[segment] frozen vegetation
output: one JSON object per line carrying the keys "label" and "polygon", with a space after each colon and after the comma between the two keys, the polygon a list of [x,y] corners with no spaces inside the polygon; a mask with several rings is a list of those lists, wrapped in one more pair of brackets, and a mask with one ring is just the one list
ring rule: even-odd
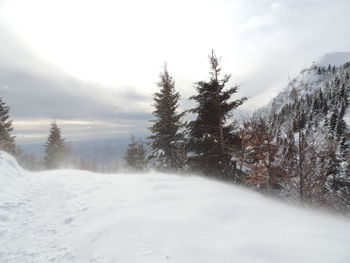
{"label": "frozen vegetation", "polygon": [[350,220],[316,211],[294,207],[240,188],[195,176],[179,176],[156,173],[138,174],[100,174],[75,170],[56,170],[37,173],[24,171],[10,155],[0,152],[0,262],[46,262],[174,262],[185,263],[202,262],[261,262],[292,263],[313,262],[346,263],[350,262]]}

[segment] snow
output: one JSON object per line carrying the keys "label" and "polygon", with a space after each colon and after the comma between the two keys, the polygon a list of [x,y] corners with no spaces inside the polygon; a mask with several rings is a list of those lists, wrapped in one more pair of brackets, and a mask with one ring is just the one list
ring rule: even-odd
{"label": "snow", "polygon": [[272,113],[277,113],[281,110],[283,106],[289,103],[293,103],[295,101],[291,97],[291,92],[294,86],[296,90],[297,98],[299,99],[306,96],[306,94],[310,94],[314,93],[318,89],[324,89],[325,80],[330,76],[325,77],[324,74],[318,76],[316,66],[323,66],[327,68],[329,64],[337,66],[341,66],[350,60],[350,52],[332,52],[324,55],[315,62],[309,67],[303,70],[294,78],[291,81],[281,92],[265,106],[260,108],[254,116],[268,116]]}
{"label": "snow", "polygon": [[343,120],[344,120],[348,128],[350,127],[350,111],[348,108],[345,112],[344,117],[343,115]]}
{"label": "snow", "polygon": [[152,172],[147,174],[98,174],[75,170],[59,170],[36,173],[24,172],[8,154],[0,153],[0,263],[17,262],[131,262],[176,262],[181,263],[192,262],[229,262],[290,263],[315,262],[322,263],[329,262],[346,263],[350,262],[350,220],[345,218],[291,206],[236,187],[195,176],[179,176]]}
{"label": "snow", "polygon": [[23,185],[24,177],[23,179],[22,174],[24,171],[18,164],[16,160],[13,157],[6,153],[2,151],[0,151],[0,198],[1,200],[3,196],[12,194],[13,190],[21,185]]}
{"label": "snow", "polygon": [[268,116],[272,113],[278,113],[282,109],[285,104],[293,103],[295,99],[292,99],[291,94],[294,87],[295,89],[296,95],[298,99],[305,98],[306,94],[311,94],[315,92],[315,90],[324,88],[324,82],[323,76],[318,75],[315,66],[302,70],[298,76],[291,80],[287,87],[283,90],[273,99],[264,107],[260,108],[256,114],[261,114],[261,116]]}
{"label": "snow", "polygon": [[350,61],[350,52],[332,52],[324,55],[319,59],[315,63],[319,66],[323,66],[327,67],[330,63],[330,65],[340,66],[344,64],[349,61]]}

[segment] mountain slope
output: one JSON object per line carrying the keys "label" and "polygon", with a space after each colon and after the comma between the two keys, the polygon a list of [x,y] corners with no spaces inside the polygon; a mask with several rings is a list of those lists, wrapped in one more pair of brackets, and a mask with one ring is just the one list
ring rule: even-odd
{"label": "mountain slope", "polygon": [[332,53],[328,53],[319,58],[313,65],[302,70],[298,76],[289,81],[288,85],[266,106],[259,109],[255,115],[260,114],[265,115],[272,115],[279,112],[283,106],[293,103],[295,100],[306,99],[306,95],[311,95],[321,89],[322,91],[329,90],[331,85],[337,79],[348,86],[350,82],[348,76],[350,73],[349,67],[350,57],[350,52],[334,52]]}
{"label": "mountain slope", "polygon": [[[286,205],[254,193],[231,186],[197,177],[190,177],[151,173],[147,174],[96,174],[82,171],[62,170],[38,173],[20,172],[20,176],[27,179],[23,182],[24,188],[12,184],[12,195],[3,194],[1,186],[5,176],[0,172],[0,262],[137,262],[257,262],[296,263],[294,262],[347,263],[350,259],[348,245],[350,241],[350,220]],[[2,165],[0,171],[12,172]],[[2,153],[0,158],[11,158]]]}
{"label": "mountain slope", "polygon": [[[276,156],[270,157],[271,164],[278,165],[282,172],[271,174],[270,179],[274,176],[281,181],[277,190],[280,196],[289,199],[297,199],[316,205],[326,205],[342,212],[350,212],[350,87],[350,61],[338,66],[333,65],[323,66],[314,63],[311,67],[305,69],[295,78],[290,81],[286,88],[273,99],[270,104],[253,115],[268,123],[271,144],[276,150]],[[342,54],[337,53],[326,55],[323,61],[329,63],[332,59],[340,63],[341,59],[347,59],[346,53]],[[283,174],[287,175],[287,178],[282,179]],[[257,178],[262,176],[259,174],[255,174]]]}

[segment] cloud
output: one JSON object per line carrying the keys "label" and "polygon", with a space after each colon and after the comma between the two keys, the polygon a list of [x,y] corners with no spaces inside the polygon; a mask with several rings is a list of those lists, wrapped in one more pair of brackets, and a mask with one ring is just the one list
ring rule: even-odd
{"label": "cloud", "polygon": [[5,30],[0,27],[0,40],[2,44],[0,51],[0,95],[10,107],[10,114],[15,126],[14,132],[17,136],[17,140],[21,143],[28,143],[36,141],[41,142],[46,139],[51,121],[56,119],[69,140],[76,140],[94,138],[102,138],[128,136],[131,131],[137,134],[143,134],[147,132],[148,122],[152,117],[150,112],[151,96],[146,96],[137,93],[133,87],[129,86],[115,88],[102,86],[81,81],[72,77],[49,64],[39,59]]}
{"label": "cloud", "polygon": [[[125,138],[129,137],[131,133],[144,136],[146,132],[147,121],[124,120],[123,119],[111,121],[95,120],[86,121],[76,120],[70,120],[58,119],[57,123],[61,129],[63,137],[70,141],[93,140],[107,138]],[[24,120],[14,121],[15,131],[18,139],[23,144],[43,143],[43,142],[48,136],[50,127],[51,119],[32,119],[30,120]]]}
{"label": "cloud", "polygon": [[[5,70],[0,68],[2,76],[0,81],[1,89],[1,95],[10,107],[11,116],[14,120],[15,131],[20,141],[24,141],[42,140],[46,138],[43,134],[48,133],[49,124],[53,120],[57,120],[60,126],[71,141],[83,138],[100,138],[130,134],[132,130],[136,134],[145,133],[148,126],[148,121],[152,118],[150,112],[144,111],[137,109],[133,109],[133,105],[150,103],[147,98],[130,93],[119,94],[117,100],[121,106],[97,99],[90,94],[84,92],[84,88],[80,83],[72,81],[70,84],[63,82],[52,80],[26,73],[12,70]],[[130,111],[125,110],[126,104],[130,109]]]}
{"label": "cloud", "polygon": [[[54,119],[62,118],[67,119],[96,119],[109,120],[113,119],[134,117],[139,120],[145,118],[147,114],[133,110],[133,104],[147,100],[148,98],[141,96],[137,96],[133,93],[118,94],[114,102],[101,101],[99,94],[93,96],[91,90],[98,94],[100,87],[91,87],[85,88],[83,83],[78,82],[62,76],[62,79],[47,79],[45,76],[35,75],[29,72],[18,71],[11,69],[0,68],[1,79],[0,82],[0,88],[2,96],[11,107],[12,115],[18,118],[37,118],[50,117]],[[123,110],[127,102],[129,102],[130,111]],[[113,92],[109,92],[111,97],[116,96]]]}
{"label": "cloud", "polygon": [[[62,120],[104,122],[95,125],[97,136],[103,136],[103,130],[110,135],[114,129],[108,123],[125,123],[131,131],[146,131],[152,110],[152,94],[157,90],[156,83],[164,61],[168,62],[170,74],[174,77],[182,98],[181,107],[185,109],[192,106],[187,99],[195,92],[193,82],[207,79],[209,69],[207,55],[213,47],[222,59],[223,73],[232,73],[231,85],[242,84],[238,97],[245,96],[252,98],[241,107],[246,111],[251,111],[265,104],[287,84],[289,76],[294,77],[302,69],[324,54],[333,51],[349,51],[350,39],[348,33],[350,2],[346,0],[297,0],[293,1],[261,0],[179,1],[168,3],[158,0],[129,2],[125,4],[115,1],[53,1],[54,5],[42,0],[31,1],[24,5],[19,1],[13,0],[2,6],[0,15],[4,26],[0,27],[0,94],[11,107],[11,113],[16,120]],[[86,124],[81,124],[82,130],[88,130]],[[69,129],[74,124],[67,124],[64,128]],[[73,133],[80,134],[77,128]]]}
{"label": "cloud", "polygon": [[250,17],[246,23],[239,26],[239,31],[241,32],[245,32],[251,30],[260,30],[265,27],[270,26],[275,22],[275,18],[272,16],[268,14],[264,14],[264,15]]}

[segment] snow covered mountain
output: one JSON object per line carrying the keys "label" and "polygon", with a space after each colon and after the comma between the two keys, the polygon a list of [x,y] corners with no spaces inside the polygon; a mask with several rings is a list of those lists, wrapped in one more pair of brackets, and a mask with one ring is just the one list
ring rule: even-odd
{"label": "snow covered mountain", "polygon": [[343,78],[343,83],[348,84],[350,83],[348,78],[347,78],[350,73],[348,62],[350,62],[350,52],[334,52],[332,53],[327,53],[321,57],[309,67],[302,70],[298,76],[289,81],[288,85],[267,105],[259,109],[255,115],[260,114],[264,116],[268,115],[272,115],[280,112],[283,106],[293,103],[295,100],[306,99],[306,95],[311,95],[319,90],[323,91],[330,88],[330,84],[336,77]]}
{"label": "snow covered mountain", "polygon": [[232,186],[194,176],[180,176],[154,173],[142,174],[98,174],[74,170],[61,170],[33,173],[22,170],[11,156],[0,152],[0,263],[17,262],[83,262],[182,262],[260,262],[293,263],[297,262],[346,263],[350,262],[350,252],[348,248],[350,241],[350,221],[344,218],[290,206],[255,193]]}
{"label": "snow covered mountain", "polygon": [[[302,70],[298,76],[290,81],[286,88],[282,91],[265,107],[254,114],[268,124],[271,142],[276,148],[276,156],[270,158],[275,164],[279,163],[287,172],[288,176],[293,179],[287,180],[287,184],[282,187],[279,194],[283,196],[285,191],[285,198],[296,196],[309,202],[320,204],[328,203],[330,207],[343,212],[350,211],[350,83],[350,61],[346,62],[350,53],[338,53],[326,55],[310,67]],[[297,185],[296,194],[290,193],[293,183]],[[334,65],[328,63],[338,63]]]}

